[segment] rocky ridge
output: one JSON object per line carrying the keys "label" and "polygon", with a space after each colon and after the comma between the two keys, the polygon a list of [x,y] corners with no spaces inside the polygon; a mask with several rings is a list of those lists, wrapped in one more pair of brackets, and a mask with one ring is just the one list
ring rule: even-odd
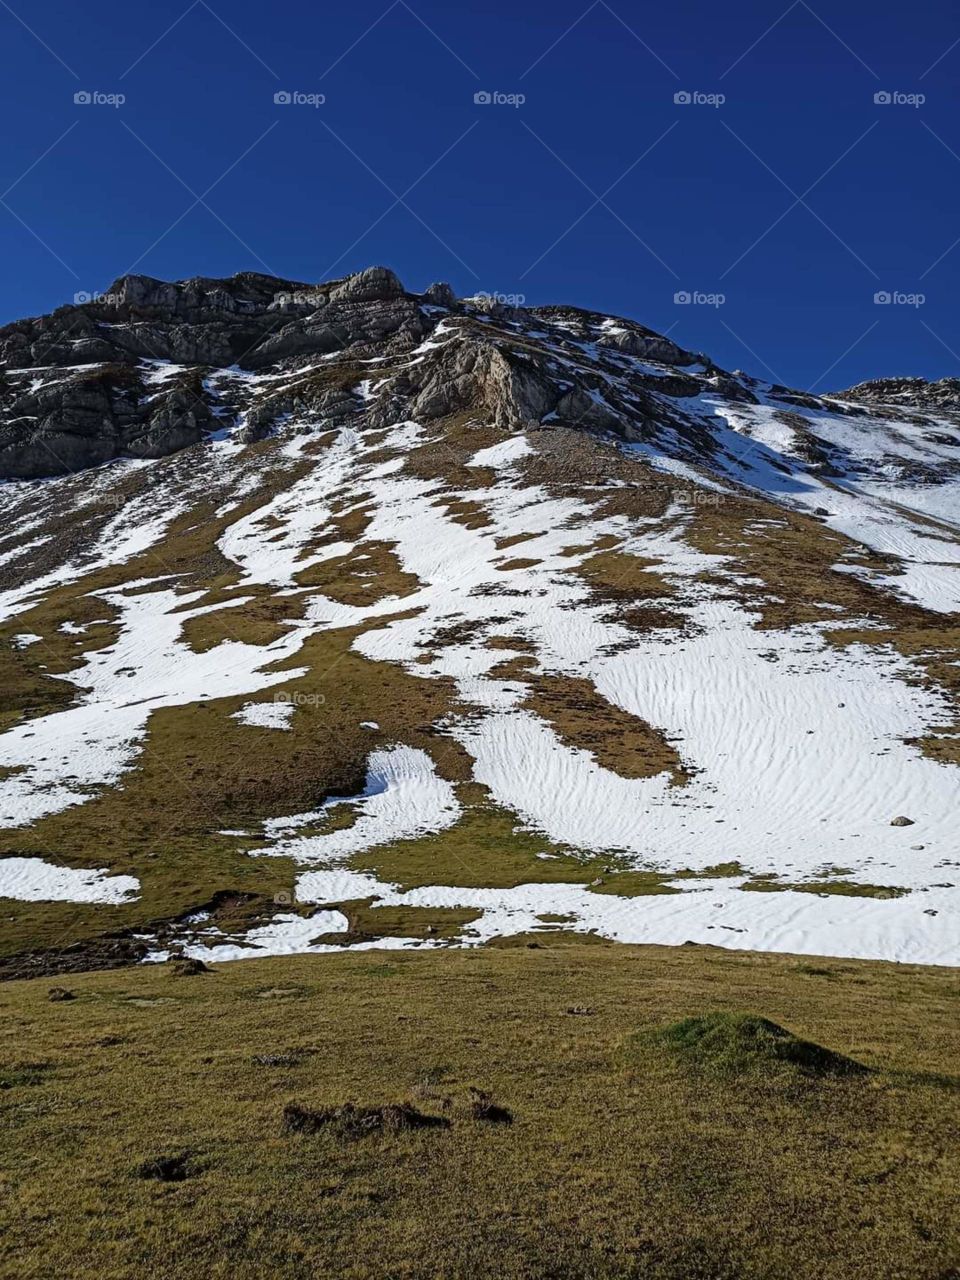
{"label": "rocky ridge", "polygon": [[[633,321],[566,306],[511,307],[486,294],[458,300],[448,284],[436,283],[420,294],[409,293],[391,270],[378,265],[346,278],[316,285],[246,272],[225,280],[198,278],[172,284],[137,275],[124,276],[90,301],[0,328],[0,478],[30,479],[70,474],[120,458],[163,458],[228,431],[246,444],[261,438],[292,416],[306,424],[339,426],[361,410],[368,425],[385,427],[402,420],[439,421],[467,413],[507,430],[571,427],[632,442],[644,441],[695,462],[723,456],[723,444],[690,403],[705,395],[720,404],[756,405],[774,395],[780,420],[800,427],[796,451],[810,464],[839,474],[835,446],[815,439],[795,410],[856,416],[888,405],[911,414],[960,412],[959,380],[885,379],[859,385],[835,398],[816,397],[731,372]],[[357,385],[376,386],[376,394],[358,398]]]}
{"label": "rocky ridge", "polygon": [[[669,395],[697,394],[702,384],[689,373],[694,367],[736,396],[749,395],[744,387],[704,358],[635,323],[563,307],[510,308],[485,295],[458,301],[449,285],[437,283],[420,295],[409,293],[387,267],[373,267],[345,279],[316,286],[244,272],[227,280],[197,278],[173,285],[141,276],[124,276],[88,303],[62,307],[48,316],[14,322],[0,331],[0,477],[29,478],[69,473],[122,457],[166,457],[225,427],[238,427],[247,442],[269,431],[278,418],[293,411],[339,419],[356,407],[337,372],[347,370],[394,374],[376,409],[386,425],[403,417],[441,418],[459,412],[481,412],[508,429],[550,421],[630,435],[632,425],[657,412],[644,397],[644,374],[635,377],[635,403],[612,410],[596,394],[604,382],[598,372],[559,368],[534,335],[539,333],[577,357],[623,374],[631,362],[652,361],[663,368],[656,389]],[[264,382],[251,405],[235,383],[223,394],[231,373],[263,374]],[[579,336],[589,337],[591,351],[583,351]]]}

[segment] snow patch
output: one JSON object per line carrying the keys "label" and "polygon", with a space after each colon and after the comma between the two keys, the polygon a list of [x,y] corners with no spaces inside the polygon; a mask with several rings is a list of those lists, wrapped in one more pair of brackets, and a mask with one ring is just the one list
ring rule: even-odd
{"label": "snow patch", "polygon": [[32,857],[2,857],[0,861],[0,897],[22,901],[50,901],[116,905],[126,901],[140,889],[139,881],[133,877],[121,875],[110,875],[107,869],[85,870],[56,866],[40,858]]}
{"label": "snow patch", "polygon": [[279,701],[275,702],[247,703],[238,711],[234,713],[232,718],[247,726],[281,730],[289,730],[294,708],[292,702]]}

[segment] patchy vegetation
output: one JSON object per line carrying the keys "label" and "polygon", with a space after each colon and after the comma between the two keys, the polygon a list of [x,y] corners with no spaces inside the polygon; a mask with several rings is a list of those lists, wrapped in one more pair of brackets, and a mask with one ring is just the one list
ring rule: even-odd
{"label": "patchy vegetation", "polygon": [[756,877],[742,885],[745,890],[757,892],[794,892],[851,897],[866,897],[878,899],[893,899],[903,897],[911,892],[908,888],[890,885],[880,885],[843,880],[818,880],[790,883],[775,877],[770,878]]}

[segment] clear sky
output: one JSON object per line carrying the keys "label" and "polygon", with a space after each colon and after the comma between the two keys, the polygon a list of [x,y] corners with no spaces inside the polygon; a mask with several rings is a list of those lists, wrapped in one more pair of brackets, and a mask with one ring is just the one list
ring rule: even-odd
{"label": "clear sky", "polygon": [[[444,278],[462,295],[480,290],[523,295],[529,304],[562,301],[635,318],[730,367],[821,391],[882,374],[960,375],[960,111],[960,10],[954,0],[923,0],[907,5],[865,0],[677,0],[652,3],[594,0],[357,0],[348,5],[298,0],[0,0],[0,98],[5,126],[0,144],[0,321],[43,312],[132,270],[171,280],[254,269],[312,282],[378,263],[390,264],[412,290]],[[107,100],[74,102],[77,93]]]}

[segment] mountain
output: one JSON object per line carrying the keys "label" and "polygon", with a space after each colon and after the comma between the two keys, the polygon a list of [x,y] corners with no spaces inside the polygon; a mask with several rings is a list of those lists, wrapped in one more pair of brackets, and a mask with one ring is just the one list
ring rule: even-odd
{"label": "mountain", "polygon": [[958,964],[956,815],[960,796],[960,381],[885,378],[820,398],[729,370],[632,321],[565,306],[513,308],[485,295],[458,300],[447,284],[410,294],[389,269],[376,268],[319,286],[250,274],[172,284],[126,275],[93,300],[0,328],[0,617],[0,875],[8,963],[46,971],[189,954],[205,960],[343,947],[471,945],[534,932],[587,931],[619,941],[681,943]]}

